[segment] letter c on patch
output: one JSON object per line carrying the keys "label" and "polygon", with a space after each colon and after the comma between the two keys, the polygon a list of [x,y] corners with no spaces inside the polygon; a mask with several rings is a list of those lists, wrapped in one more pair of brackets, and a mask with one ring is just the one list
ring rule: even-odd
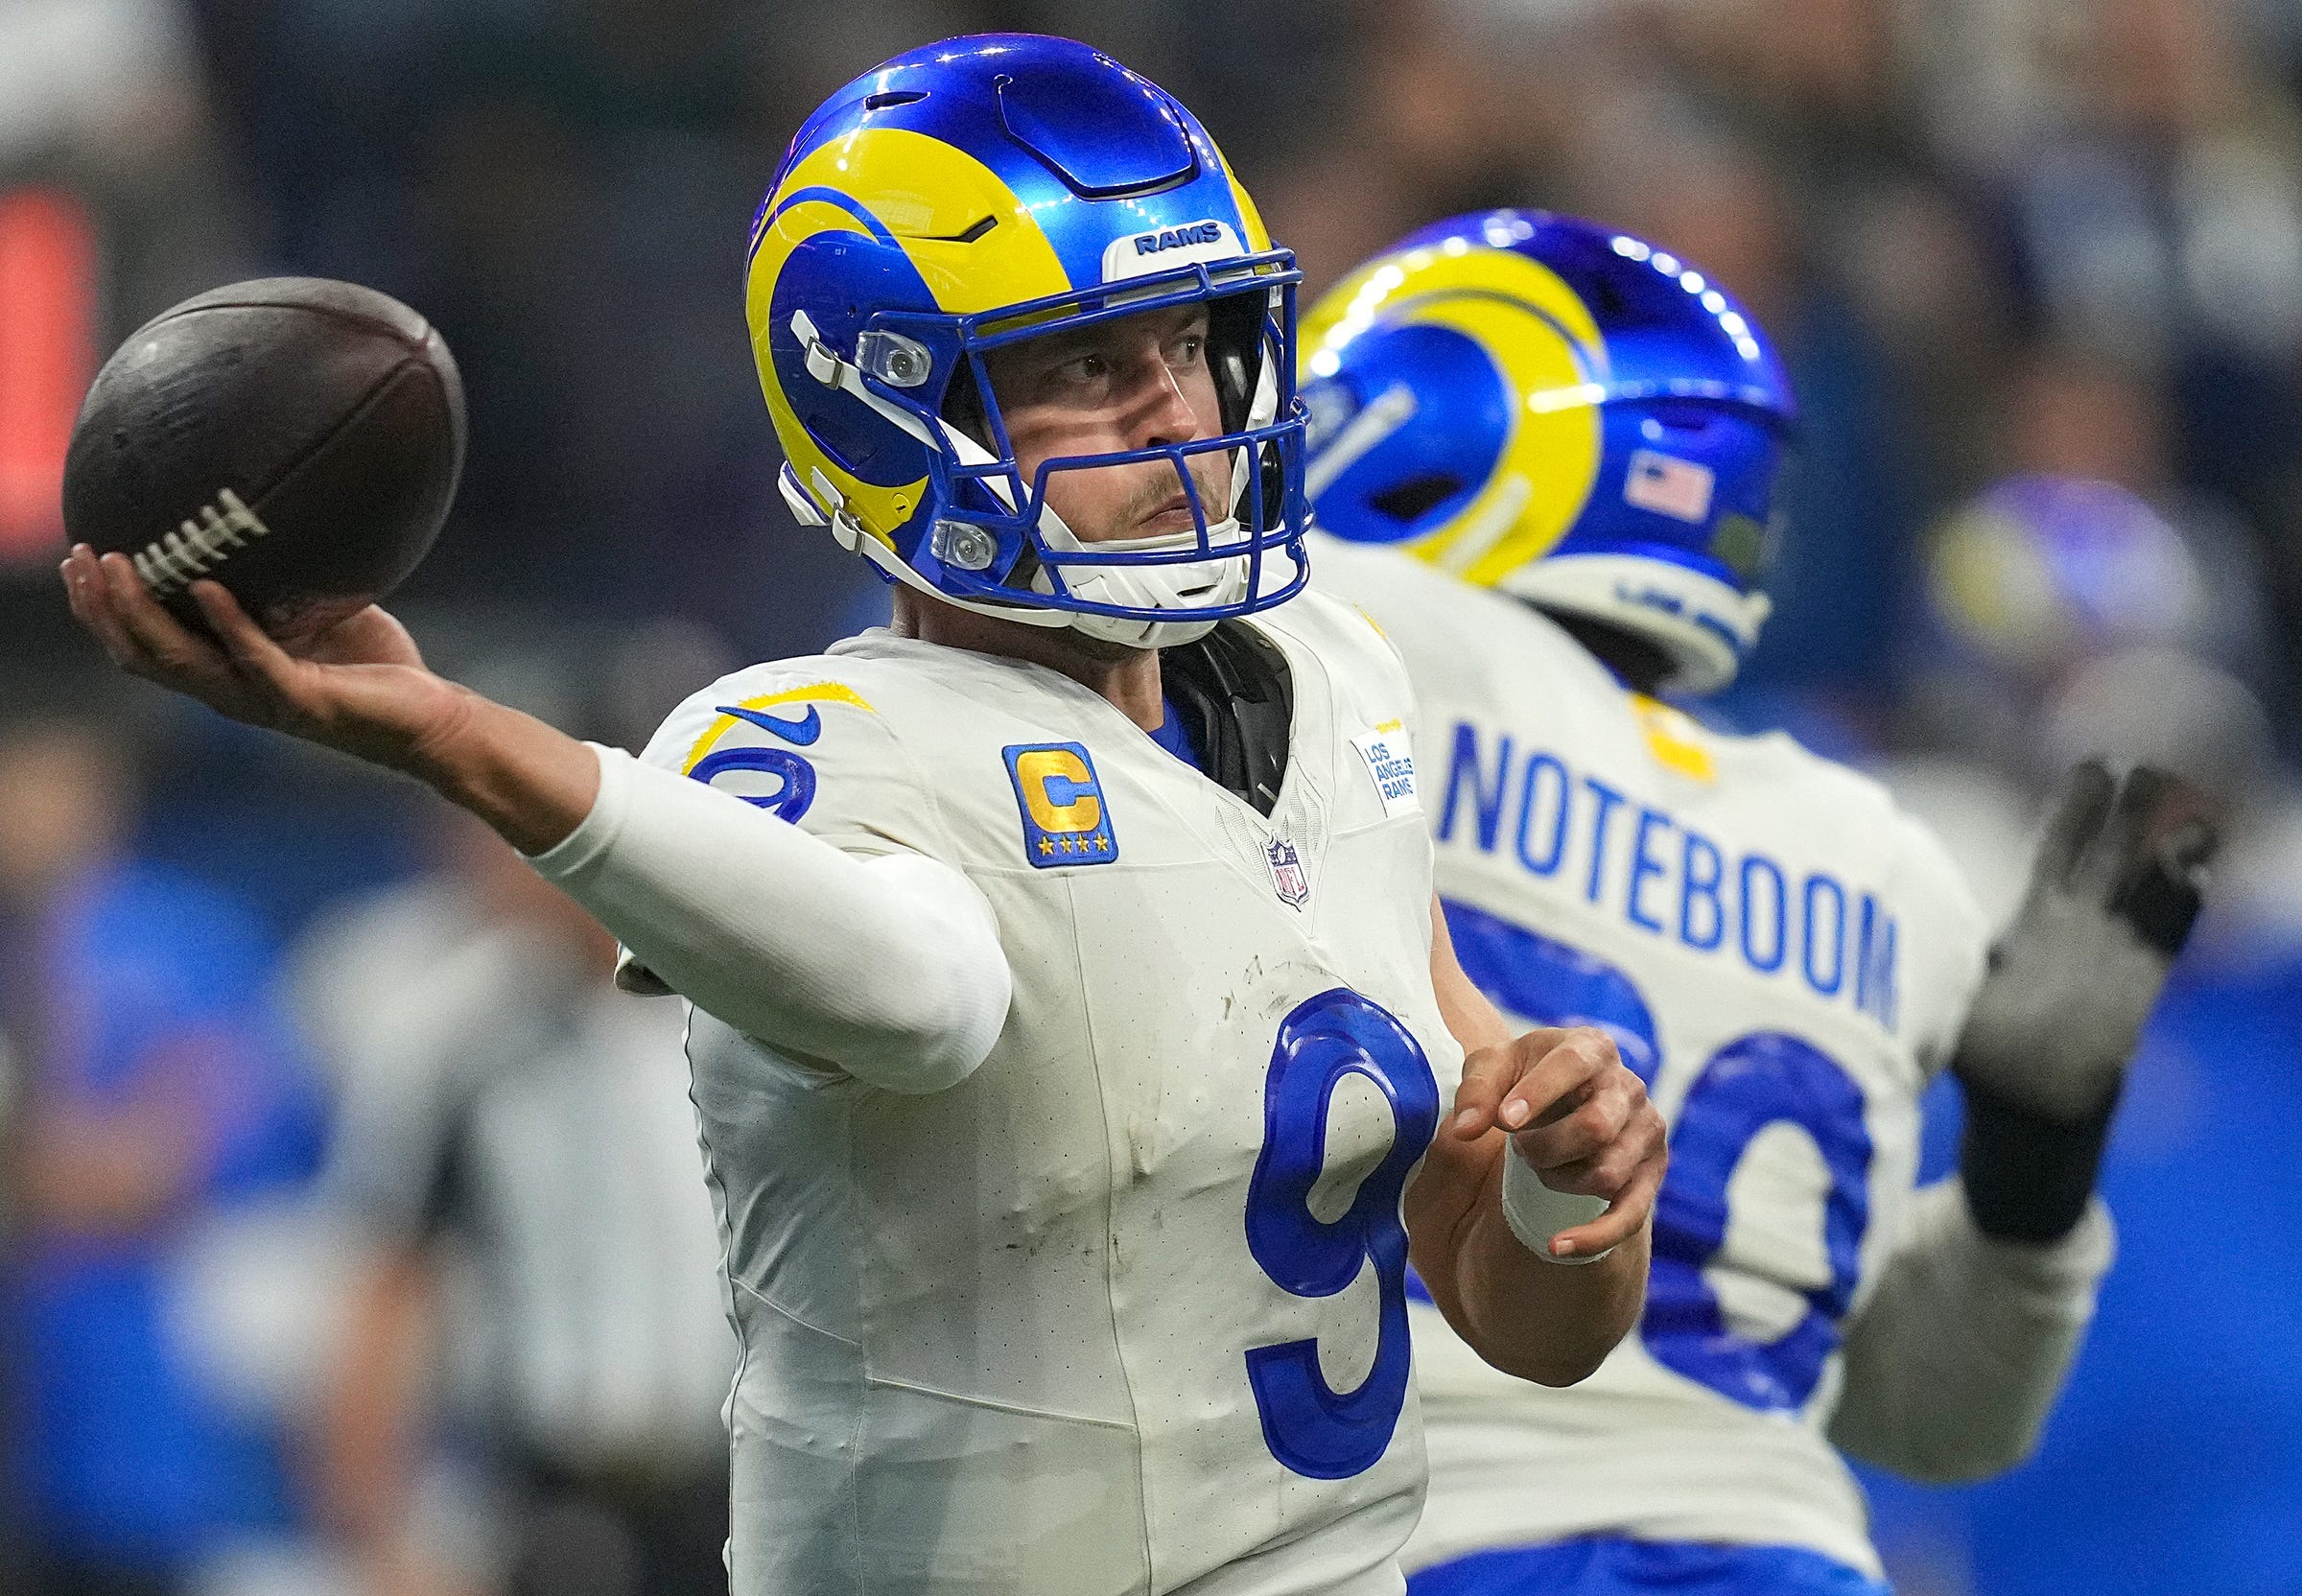
{"label": "letter c on patch", "polygon": [[1021,812],[1025,858],[1036,868],[1112,862],[1119,852],[1100,785],[1085,746],[1075,743],[1010,746],[1002,751]]}
{"label": "letter c on patch", "polygon": [[1033,820],[1046,833],[1063,833],[1093,831],[1100,822],[1102,811],[1095,781],[1086,763],[1067,748],[1034,750],[1018,757],[1017,775]]}

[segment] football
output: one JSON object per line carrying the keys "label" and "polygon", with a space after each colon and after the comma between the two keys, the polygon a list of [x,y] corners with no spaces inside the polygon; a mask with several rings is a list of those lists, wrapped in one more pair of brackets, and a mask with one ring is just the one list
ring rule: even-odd
{"label": "football", "polygon": [[267,631],[287,639],[310,636],[390,592],[417,567],[435,539],[453,500],[465,447],[465,409],[459,374],[445,342],[424,317],[388,295],[356,284],[317,278],[271,278],[228,285],[185,300],[140,328],[102,367],[80,411],[66,458],[62,509],[71,539],[130,555],[149,589],[181,618],[198,621],[188,587],[202,576],[222,582]]}

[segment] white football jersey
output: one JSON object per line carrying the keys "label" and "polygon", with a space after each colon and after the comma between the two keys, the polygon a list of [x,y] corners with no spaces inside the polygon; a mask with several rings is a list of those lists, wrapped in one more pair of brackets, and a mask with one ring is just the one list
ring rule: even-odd
{"label": "white football jersey", "polygon": [[[874,1089],[693,1015],[689,1049],[744,1360],[733,1391],[733,1585],[739,1596],[1189,1592],[1194,1596],[1399,1592],[1396,1555],[1419,1514],[1426,1470],[1409,1366],[1400,1195],[1461,1070],[1428,979],[1431,848],[1398,726],[1410,710],[1404,669],[1363,616],[1314,597],[1248,622],[1285,653],[1294,691],[1290,759],[1270,818],[1176,759],[1092,690],[1037,666],[869,632],[815,658],[761,666],[724,679],[671,716],[646,758],[733,791],[855,853],[920,852],[961,869],[991,901],[1016,984],[1004,1033],[984,1064],[952,1090],[915,1097]],[[857,982],[903,981],[903,970],[857,970]]]}
{"label": "white football jersey", "polygon": [[1317,585],[1364,605],[1406,657],[1421,705],[1421,793],[1437,840],[1437,877],[1460,962],[1499,1005],[1524,1021],[1605,1023],[1672,1125],[1672,1167],[1656,1211],[1654,1267],[1644,1320],[1590,1379],[1563,1391],[1515,1381],[1486,1367],[1423,1302],[1413,1317],[1432,1469],[1431,1504],[1405,1560],[1415,1568],[1481,1550],[1606,1532],[1648,1539],[1802,1546],[1876,1576],[1862,1493],[1824,1437],[1837,1388],[1841,1327],[1864,1303],[1866,1275],[1892,1246],[1916,1168],[1919,1095],[1949,1051],[1984,968],[1985,922],[1940,846],[1869,780],[1809,753],[1786,736],[1726,737],[1627,689],[1563,630],[1527,606],[1396,553],[1322,538],[1314,554]]}

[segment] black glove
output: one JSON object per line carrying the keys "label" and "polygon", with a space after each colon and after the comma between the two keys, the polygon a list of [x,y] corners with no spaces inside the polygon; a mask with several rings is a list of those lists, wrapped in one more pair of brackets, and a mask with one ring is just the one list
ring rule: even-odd
{"label": "black glove", "polygon": [[1952,1064],[1966,1091],[1968,1118],[1961,1163],[1970,1209],[1984,1232],[2003,1239],[2041,1242],[2060,1239],[2082,1216],[2119,1092],[2141,1030],[2201,907],[2207,865],[2219,838],[2194,793],[2166,773],[2145,766],[2115,780],[2102,763],[2089,760],[2067,777],[2038,853],[2024,902],[1995,948]]}

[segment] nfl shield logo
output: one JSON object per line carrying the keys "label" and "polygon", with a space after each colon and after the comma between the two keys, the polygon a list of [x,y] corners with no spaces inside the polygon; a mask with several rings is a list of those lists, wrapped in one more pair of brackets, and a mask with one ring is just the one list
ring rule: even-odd
{"label": "nfl shield logo", "polygon": [[1300,908],[1307,899],[1309,891],[1307,876],[1294,845],[1284,838],[1275,838],[1266,845],[1266,856],[1276,889],[1280,899],[1292,907]]}

